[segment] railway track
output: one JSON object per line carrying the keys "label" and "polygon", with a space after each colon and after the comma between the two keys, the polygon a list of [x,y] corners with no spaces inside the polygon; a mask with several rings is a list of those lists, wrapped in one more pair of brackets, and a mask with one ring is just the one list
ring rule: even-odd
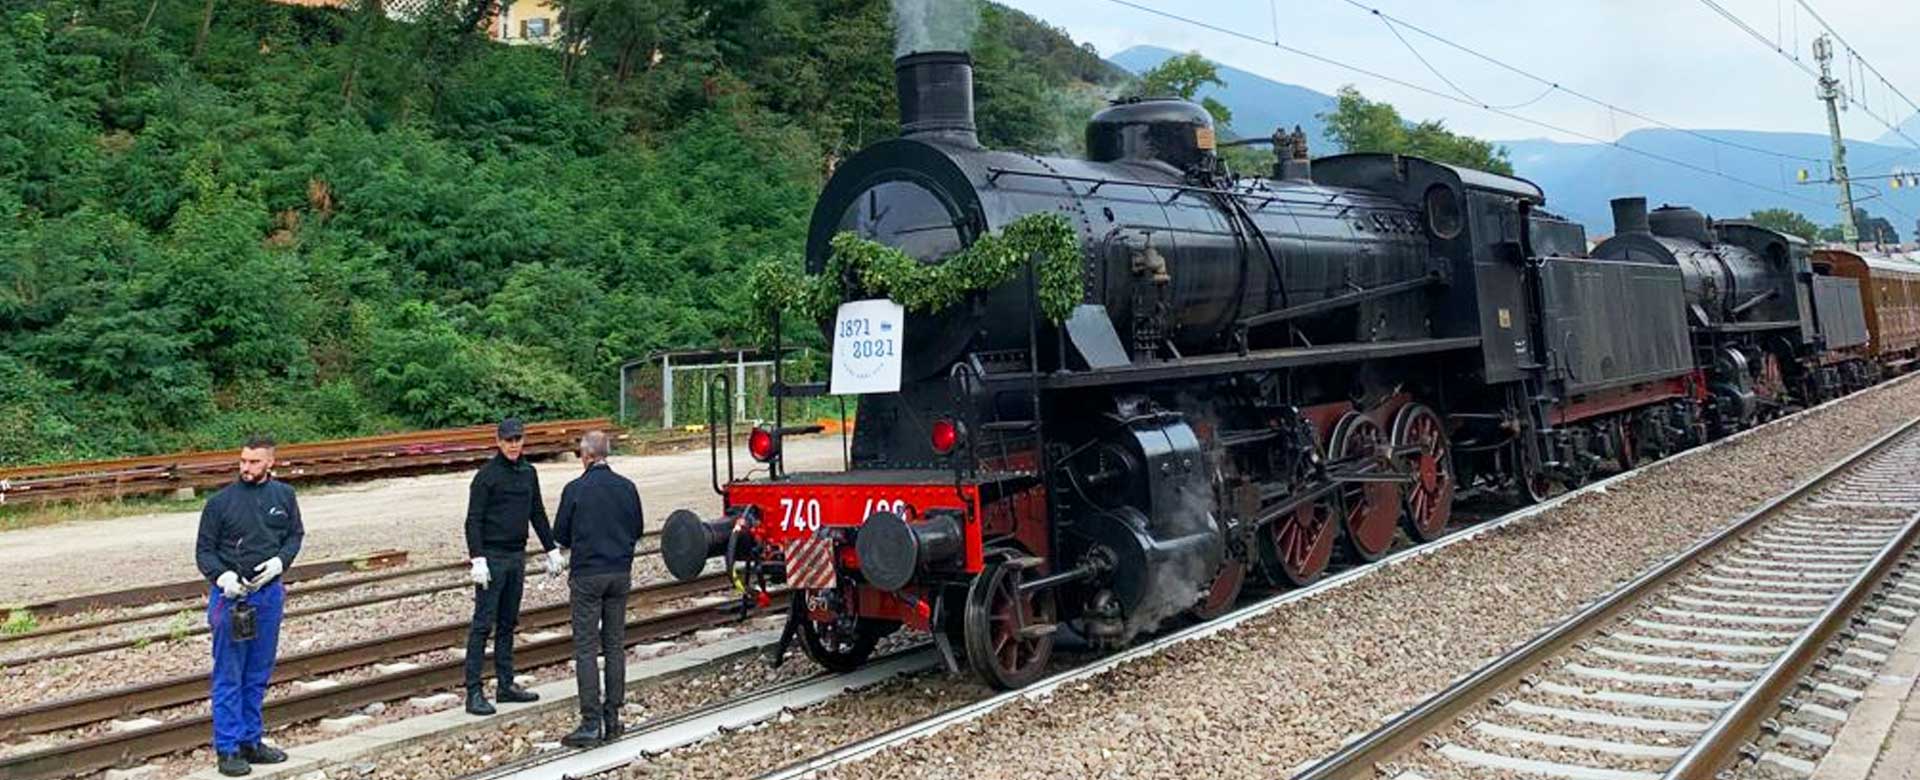
{"label": "railway track", "polygon": [[[414,568],[402,568],[364,576],[295,584],[290,583],[287,592],[290,602],[329,593],[378,585],[398,580],[438,575],[461,574],[456,580],[375,593],[313,606],[290,606],[284,615],[289,618],[306,616],[362,607],[471,587],[464,575],[469,563],[462,561]],[[178,586],[157,586],[170,592],[203,594],[191,600],[180,598],[145,605],[158,608],[48,626],[24,633],[0,635],[0,646],[41,640],[77,633],[106,630],[145,622],[172,619],[181,612],[205,609],[205,582],[196,580]],[[76,646],[63,646],[25,655],[0,658],[0,664],[16,666],[140,646],[205,634],[210,629],[201,622],[182,630],[170,629]],[[635,554],[645,556],[659,552],[658,534],[648,534]],[[405,552],[385,554],[404,563]],[[544,553],[529,553],[529,560],[540,558]]]}
{"label": "railway track", "polygon": [[1374,777],[1422,780],[1510,773],[1575,780],[1711,779],[1740,761],[1755,761],[1788,776],[1806,776],[1894,642],[1920,612],[1920,578],[1907,576],[1920,532],[1920,426],[1917,420],[1616,591],[1296,776],[1296,780]]}
{"label": "railway track", "polygon": [[[0,757],[0,780],[57,778],[203,746],[210,726],[209,715],[173,719],[151,727],[80,738],[35,751]],[[49,733],[205,700],[206,675],[190,674],[102,693],[66,699],[0,713],[0,736]],[[455,658],[268,700],[264,711],[268,726],[309,721],[358,707],[458,685],[464,680],[464,660]],[[285,656],[275,665],[275,684],[331,674],[453,647],[463,642],[468,625],[461,621],[318,651]],[[729,604],[695,607],[629,618],[626,639],[629,646],[741,620],[740,611]],[[686,583],[670,582],[635,589],[630,612],[726,589],[725,577],[716,575]],[[571,637],[564,636],[516,645],[516,665],[528,670],[571,660]],[[523,611],[520,626],[529,630],[564,625],[569,621],[569,605],[561,604]]]}
{"label": "railway track", "polygon": [[[1743,658],[1739,663],[1764,665],[1758,672],[1754,666],[1727,667],[1772,680],[1764,687],[1748,686],[1738,708],[1722,701],[1715,704],[1720,718],[1704,724],[1688,723],[1696,730],[1694,748],[1672,755],[1684,757],[1691,769],[1668,777],[1711,778],[1716,773],[1703,769],[1750,747],[1745,741],[1757,725],[1773,715],[1781,686],[1794,686],[1801,677],[1786,667],[1789,658],[1800,673],[1819,655],[1820,641],[1840,630],[1876,584],[1906,556],[1920,530],[1920,494],[1920,487],[1898,485],[1898,476],[1920,473],[1920,419],[1890,433],[1748,515],[1723,532],[1689,550],[1564,624],[1592,627],[1627,610],[1626,594],[1647,592],[1655,585],[1687,572],[1736,580],[1712,585],[1719,591],[1737,591],[1742,579],[1753,580],[1754,564],[1727,563],[1747,572],[1696,573],[1702,555],[1728,546],[1769,520],[1817,526],[1801,530],[1800,538],[1861,545],[1853,553],[1758,549],[1741,556],[1749,560],[1780,561],[1779,570],[1806,573],[1786,581],[1830,588],[1823,602],[1816,598],[1784,602],[1804,609],[1788,612],[1822,633],[1776,648],[1775,665]],[[1122,664],[1154,655],[1181,643],[1208,636],[1324,590],[1339,587],[1382,566],[1440,549],[1547,510],[1585,491],[1577,491],[1538,506],[1510,514],[1426,546],[1402,551],[1370,566],[1347,570],[1308,589],[1289,592],[1243,607],[1216,620],[1179,631],[1091,664],[1054,674],[1026,688],[968,702],[889,731],[859,739],[758,776],[756,780],[800,780],[978,718],[1015,702],[1043,697],[1060,688],[1086,680]],[[1505,684],[1512,684],[1540,665],[1540,656],[1528,650],[1549,647],[1575,649],[1572,629],[1557,634],[1563,640],[1537,640],[1370,734],[1350,743],[1338,754],[1297,775],[1294,780],[1373,778],[1397,752],[1417,747]],[[1453,777],[1524,776],[1562,777],[1571,780],[1658,780],[1660,772],[1586,767],[1560,774],[1528,772],[1539,765],[1494,767],[1470,766],[1450,774],[1406,772],[1395,780],[1440,780]],[[1727,627],[1707,624],[1701,638],[1679,640],[1730,646],[1738,640],[1720,633],[1728,631],[1792,635],[1787,626],[1740,625]],[[1843,526],[1836,521],[1803,520],[1788,514],[1788,508],[1812,518],[1814,511],[1870,512],[1885,506],[1887,517]],[[1914,599],[1907,607],[1880,607],[1890,618],[1909,619],[1920,610],[1920,579],[1885,594],[1888,600]],[[1861,642],[1884,646],[1885,636],[1871,637],[1875,630],[1891,630],[1893,622],[1868,623],[1860,630]],[[1522,743],[1515,749],[1524,754],[1581,749],[1564,745]],[[1670,647],[1640,648],[1616,651],[1649,658],[1663,655],[1682,659]],[[1800,702],[1804,711],[1830,720],[1835,708],[1815,702]],[[1874,662],[1880,653],[1868,648],[1850,648],[1843,657]],[[1833,580],[1834,570],[1821,568],[1838,564],[1853,566],[1851,579]],[[1589,486],[1587,490],[1603,490],[1636,472],[1628,472]],[[1713,665],[1688,665],[1667,677],[1682,677]],[[1793,555],[1846,555],[1849,560],[1795,559]],[[1811,692],[1822,696],[1842,685],[1814,683]],[[1606,702],[1598,725],[1604,729],[1615,722]],[[1857,679],[1858,668],[1836,661],[1832,666]],[[1789,738],[1806,737],[1810,728],[1781,729]],[[1689,614],[1658,614],[1661,622],[1689,619]],[[1578,691],[1604,681],[1585,681],[1564,685]],[[1856,528],[1865,535],[1861,540],[1850,539],[1843,528]],[[1701,604],[1672,609],[1674,613],[1699,612]],[[1723,600],[1725,595],[1708,591],[1699,600]],[[1789,592],[1812,594],[1824,592],[1819,588],[1794,589]],[[1713,449],[1717,444],[1693,450],[1693,457]],[[1769,619],[1782,611],[1764,611],[1760,617]],[[1534,661],[1513,660],[1523,652]],[[1652,674],[1635,668],[1625,674]],[[1762,682],[1757,676],[1740,684]],[[1855,483],[1843,482],[1853,474]]]}
{"label": "railway track", "polygon": [[[0,505],[39,503],[153,494],[183,488],[211,487],[232,481],[235,470],[236,451],[205,451],[0,469]],[[288,482],[410,472],[465,465],[485,460],[493,454],[493,425],[284,445],[278,449],[275,476]],[[613,429],[609,418],[541,422],[527,425],[526,454],[536,456],[570,451],[577,436],[590,429]]]}

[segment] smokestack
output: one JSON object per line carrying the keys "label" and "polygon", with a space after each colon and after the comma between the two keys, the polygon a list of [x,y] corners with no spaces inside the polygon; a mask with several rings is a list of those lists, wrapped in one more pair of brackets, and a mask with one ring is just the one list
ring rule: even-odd
{"label": "smokestack", "polygon": [[1611,200],[1615,235],[1640,234],[1651,234],[1650,229],[1646,197],[1623,197]]}
{"label": "smokestack", "polygon": [[978,147],[974,117],[971,58],[965,51],[930,51],[906,55],[895,60],[897,93],[902,137],[929,136],[965,146]]}

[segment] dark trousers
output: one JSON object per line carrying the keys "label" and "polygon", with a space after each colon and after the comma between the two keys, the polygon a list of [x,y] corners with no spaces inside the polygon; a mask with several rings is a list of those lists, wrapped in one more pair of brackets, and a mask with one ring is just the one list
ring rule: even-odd
{"label": "dark trousers", "polygon": [[494,635],[494,660],[497,688],[511,685],[514,679],[513,654],[514,635],[517,625],[525,580],[525,555],[516,554],[502,556],[486,555],[491,580],[485,588],[475,588],[475,605],[466,645],[465,670],[466,686],[469,691],[480,690],[487,638],[490,632]]}
{"label": "dark trousers", "polygon": [[217,753],[230,754],[237,752],[240,745],[261,741],[263,732],[262,703],[275,666],[279,628],[283,614],[284,590],[282,582],[277,578],[260,590],[242,597],[255,609],[255,637],[244,641],[233,638],[229,614],[235,602],[224,597],[216,586],[209,594],[207,614],[212,636],[213,666],[211,676],[211,703],[214,747]]}
{"label": "dark trousers", "polygon": [[[624,572],[570,577],[570,597],[574,659],[581,717],[586,722],[615,721],[624,699],[625,666],[624,629],[630,575]],[[596,676],[596,656],[604,658],[605,699],[601,698],[601,687]]]}

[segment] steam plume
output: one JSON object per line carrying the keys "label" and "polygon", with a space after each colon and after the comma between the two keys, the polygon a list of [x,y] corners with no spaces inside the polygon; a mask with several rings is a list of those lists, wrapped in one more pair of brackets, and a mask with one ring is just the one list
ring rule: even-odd
{"label": "steam plume", "polygon": [[969,50],[972,37],[979,24],[980,0],[892,0],[892,14],[895,30],[895,57],[916,52],[944,50],[961,51]]}

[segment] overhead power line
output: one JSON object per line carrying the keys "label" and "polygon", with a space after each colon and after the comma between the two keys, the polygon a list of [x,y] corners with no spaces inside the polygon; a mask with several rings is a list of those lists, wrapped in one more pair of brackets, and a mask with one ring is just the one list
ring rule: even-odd
{"label": "overhead power line", "polygon": [[1479,109],[1536,127],[1619,149],[1623,151],[1716,177],[1791,199],[1821,205],[1825,203],[1706,167],[1670,157],[1514,113],[1509,110],[1488,105],[1316,53],[1288,45],[1277,40],[1269,40],[1190,17],[1148,6],[1133,0],[1107,0],[1111,3],[1212,32],[1268,46],[1311,60],[1353,72],[1437,98]]}
{"label": "overhead power line", "polygon": [[1906,103],[1908,107],[1916,113],[1920,113],[1920,107],[1868,61],[1830,24],[1805,0],[1794,0],[1798,5],[1804,9],[1824,28],[1832,35],[1861,67],[1875,77],[1893,94]]}
{"label": "overhead power line", "polygon": [[[1355,0],[1342,0],[1347,4],[1375,15],[1391,28],[1402,27],[1522,77],[1546,86],[1549,92],[1556,91],[1605,109],[1715,144],[1779,158],[1803,162],[1824,163],[1824,158],[1794,155],[1728,140],[1672,124],[1620,106],[1567,87],[1525,68],[1508,63]],[[1451,81],[1435,71],[1435,75],[1452,85]]]}
{"label": "overhead power line", "polygon": [[[1700,2],[1799,69],[1810,77],[1819,78],[1818,73],[1792,53],[1785,51],[1731,12],[1714,0],[1700,0]],[[1850,90],[1846,97],[1849,104],[1854,106],[1920,151],[1920,142],[1910,136],[1896,123],[1888,120],[1873,110]],[[1820,18],[1804,0],[1795,0],[1803,7],[1845,47],[1851,58],[1870,69],[1878,77],[1879,71],[1866,64],[1856,51],[1845,43],[1844,39]],[[1882,75],[1881,80],[1892,90],[1892,86]],[[1903,100],[1907,100],[1906,96],[1893,89]]]}

